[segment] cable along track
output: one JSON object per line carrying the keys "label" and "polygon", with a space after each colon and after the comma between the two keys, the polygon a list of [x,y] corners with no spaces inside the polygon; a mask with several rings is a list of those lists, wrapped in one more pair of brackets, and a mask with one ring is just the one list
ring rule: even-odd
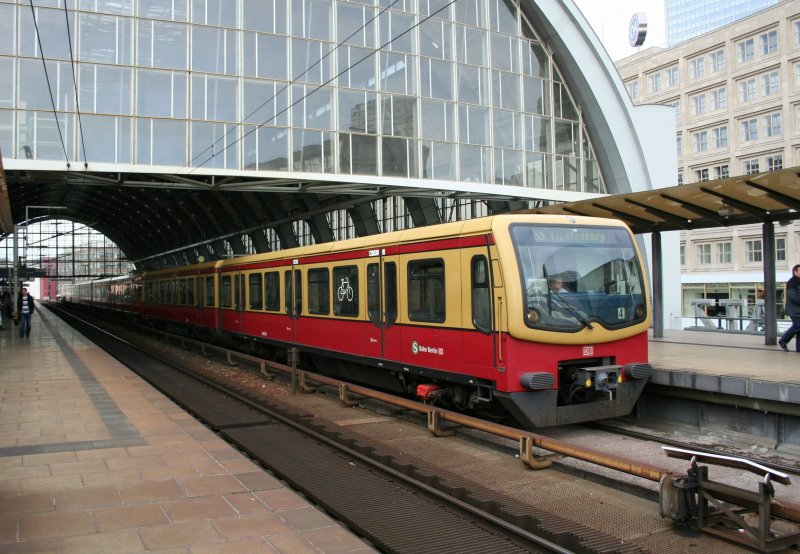
{"label": "cable along track", "polygon": [[58,311],[60,315],[96,343],[218,433],[384,552],[423,554],[427,553],[608,552],[634,553],[643,551],[638,545],[621,543],[620,539],[474,484],[453,474],[420,463],[383,446],[359,444],[364,440],[332,424],[294,410],[286,403],[212,377],[198,375],[159,354],[149,352],[75,317]]}

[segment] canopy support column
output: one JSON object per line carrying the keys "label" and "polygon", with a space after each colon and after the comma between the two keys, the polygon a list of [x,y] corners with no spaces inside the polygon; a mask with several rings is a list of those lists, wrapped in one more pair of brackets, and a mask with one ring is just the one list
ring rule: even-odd
{"label": "canopy support column", "polygon": [[652,266],[652,300],[653,318],[652,325],[654,338],[663,338],[664,334],[664,325],[663,316],[664,312],[663,297],[663,262],[661,233],[656,231],[651,234]]}
{"label": "canopy support column", "polygon": [[775,242],[774,223],[766,220],[763,224],[762,241],[763,249],[764,293],[764,313],[765,345],[777,345],[777,318],[776,295]]}

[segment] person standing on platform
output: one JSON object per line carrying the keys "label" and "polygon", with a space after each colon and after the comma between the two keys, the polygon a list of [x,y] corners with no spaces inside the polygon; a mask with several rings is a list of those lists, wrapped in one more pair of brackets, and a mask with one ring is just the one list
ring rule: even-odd
{"label": "person standing on platform", "polygon": [[792,269],[792,277],[786,282],[786,303],[785,308],[787,316],[791,318],[792,324],[783,335],[778,342],[779,346],[785,351],[788,351],[787,345],[790,340],[795,337],[796,352],[800,353],[800,264],[796,264]]}
{"label": "person standing on platform", "polygon": [[19,336],[29,338],[31,331],[31,320],[35,307],[33,295],[29,294],[27,288],[22,288],[17,304],[17,309],[20,316],[19,329]]}

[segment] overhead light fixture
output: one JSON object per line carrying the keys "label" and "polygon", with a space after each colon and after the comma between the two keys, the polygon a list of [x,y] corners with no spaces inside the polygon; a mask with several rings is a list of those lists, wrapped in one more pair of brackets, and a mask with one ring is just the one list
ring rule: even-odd
{"label": "overhead light fixture", "polygon": [[722,217],[728,217],[732,216],[734,212],[732,208],[726,204],[722,204],[722,205],[718,210],[718,215]]}

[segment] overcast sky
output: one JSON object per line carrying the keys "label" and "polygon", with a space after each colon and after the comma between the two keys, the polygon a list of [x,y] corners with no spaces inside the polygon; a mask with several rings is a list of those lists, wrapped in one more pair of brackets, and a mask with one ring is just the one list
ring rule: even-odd
{"label": "overcast sky", "polygon": [[635,53],[636,49],[630,46],[628,36],[628,30],[632,15],[637,12],[646,14],[648,25],[648,32],[642,49],[654,46],[664,46],[666,42],[664,15],[664,0],[574,0],[595,31],[608,52],[612,60],[615,61]]}

